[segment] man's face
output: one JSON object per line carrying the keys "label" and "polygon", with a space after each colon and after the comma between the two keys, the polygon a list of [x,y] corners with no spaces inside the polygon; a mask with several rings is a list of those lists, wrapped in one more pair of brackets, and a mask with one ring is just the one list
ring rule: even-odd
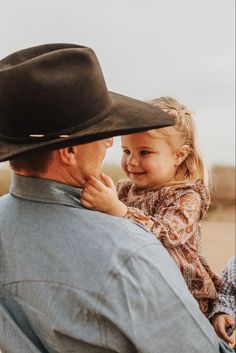
{"label": "man's face", "polygon": [[102,163],[106,153],[107,148],[111,147],[113,143],[113,138],[109,138],[101,140],[81,145],[78,146],[78,154],[77,165],[80,172],[84,180],[85,180],[90,176],[92,176],[99,177],[101,170]]}

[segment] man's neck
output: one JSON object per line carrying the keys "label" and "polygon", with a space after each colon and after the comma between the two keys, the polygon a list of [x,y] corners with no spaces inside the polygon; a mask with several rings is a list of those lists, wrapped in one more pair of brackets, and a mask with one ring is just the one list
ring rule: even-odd
{"label": "man's neck", "polygon": [[18,175],[29,177],[33,177],[54,181],[76,187],[82,187],[84,183],[81,179],[81,183],[79,180],[76,180],[80,178],[79,177],[75,178],[67,172],[67,173],[60,172],[60,170],[54,172],[50,171],[48,171],[44,173],[37,173],[25,170],[18,170],[14,172]]}

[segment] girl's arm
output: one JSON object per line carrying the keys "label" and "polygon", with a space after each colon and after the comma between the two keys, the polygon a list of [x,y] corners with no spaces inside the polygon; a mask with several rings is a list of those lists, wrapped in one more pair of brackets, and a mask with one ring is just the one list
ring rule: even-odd
{"label": "girl's arm", "polygon": [[197,229],[200,216],[200,212],[201,202],[200,197],[196,192],[189,190],[175,198],[172,198],[171,202],[165,202],[157,209],[155,211],[153,215],[146,215],[142,210],[129,206],[125,217],[133,220],[141,224],[163,242],[163,245],[168,248],[174,248],[185,244],[190,239]]}
{"label": "girl's arm", "polygon": [[127,211],[127,206],[118,199],[115,186],[111,178],[105,174],[101,174],[99,181],[96,177],[91,177],[86,183],[83,189],[81,197],[81,202],[84,207],[103,212],[111,215],[123,217]]}
{"label": "girl's arm", "polygon": [[199,194],[191,190],[189,190],[182,194],[172,198],[171,202],[163,203],[152,216],[145,215],[143,211],[129,206],[125,217],[140,223],[148,230],[152,232],[162,243],[176,263],[182,274],[190,291],[197,300],[203,313],[207,315],[209,311],[209,300],[214,300],[218,298],[217,291],[221,283],[221,279],[213,272],[205,259],[200,252],[201,247],[200,242],[199,224],[201,205],[201,200]]}

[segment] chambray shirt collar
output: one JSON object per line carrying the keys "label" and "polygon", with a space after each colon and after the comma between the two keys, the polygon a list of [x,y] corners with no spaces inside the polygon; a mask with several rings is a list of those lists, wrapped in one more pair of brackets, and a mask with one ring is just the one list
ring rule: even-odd
{"label": "chambray shirt collar", "polygon": [[33,177],[29,177],[23,176],[17,174],[13,174],[13,178],[12,183],[10,189],[10,193],[15,196],[24,199],[41,202],[65,205],[79,208],[83,208],[80,199],[82,189],[65,184],[50,180]]}

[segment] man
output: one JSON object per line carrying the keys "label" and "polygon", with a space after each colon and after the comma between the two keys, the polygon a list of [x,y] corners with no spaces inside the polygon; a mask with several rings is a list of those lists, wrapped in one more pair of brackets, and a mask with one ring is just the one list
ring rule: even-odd
{"label": "man", "polygon": [[92,175],[99,177],[101,164],[107,150],[112,144],[111,136],[171,125],[173,121],[169,116],[157,109],[139,101],[113,93],[108,92],[95,53],[89,48],[67,44],[50,44],[27,49],[13,54],[2,60],[0,66],[0,161],[10,160],[15,173],[10,193],[0,199],[0,285],[1,311],[0,348],[6,352],[52,352],[99,353],[118,352],[123,353],[204,352],[211,353],[220,351],[219,342],[209,322],[203,317],[170,256],[154,236],[132,222],[85,209],[80,202],[80,194],[87,177]]}

